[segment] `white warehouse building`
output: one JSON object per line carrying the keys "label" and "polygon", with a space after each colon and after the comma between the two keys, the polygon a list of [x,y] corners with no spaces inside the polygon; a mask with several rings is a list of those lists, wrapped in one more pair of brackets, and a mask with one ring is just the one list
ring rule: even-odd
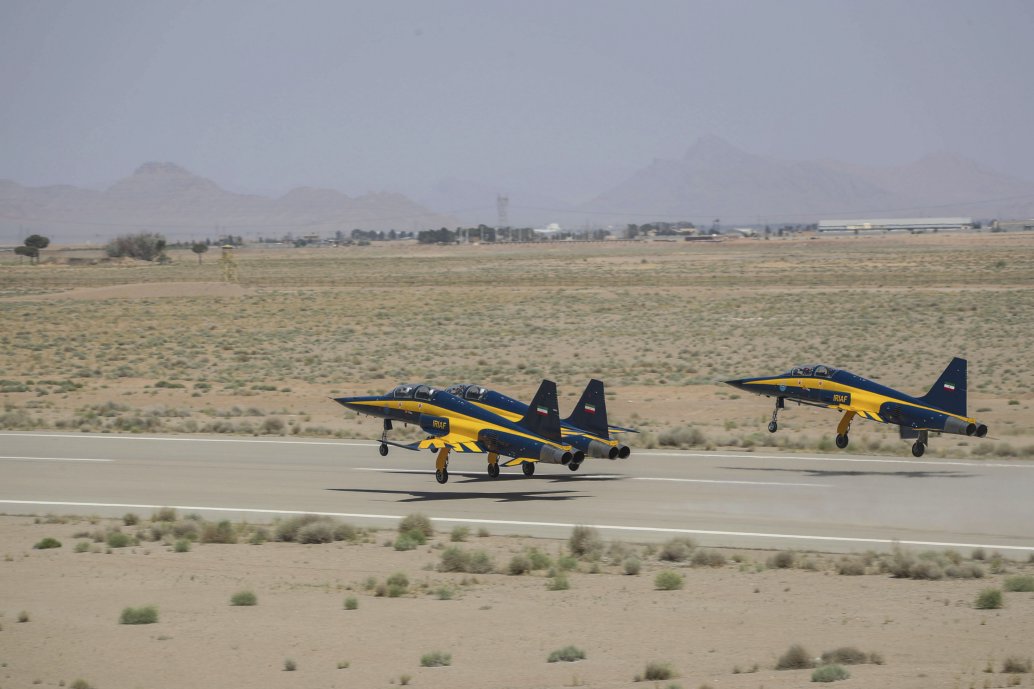
{"label": "white warehouse building", "polygon": [[923,232],[961,230],[968,230],[973,228],[973,219],[966,217],[944,217],[940,218],[886,218],[821,220],[818,224],[818,233],[873,232],[903,231],[914,232]]}

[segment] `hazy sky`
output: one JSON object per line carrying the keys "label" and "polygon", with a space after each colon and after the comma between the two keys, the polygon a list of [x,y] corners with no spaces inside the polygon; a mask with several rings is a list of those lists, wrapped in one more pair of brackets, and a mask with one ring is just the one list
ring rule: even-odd
{"label": "hazy sky", "polygon": [[697,137],[714,133],[746,151],[792,159],[834,158],[865,163],[900,163],[943,149],[961,153],[993,169],[1034,180],[1034,49],[1034,2],[1017,1],[765,2],[574,1],[199,2],[0,0],[0,176],[31,185],[64,183],[103,188],[148,160],[171,160],[232,190],[279,194],[297,185],[327,186],[353,194],[385,189],[416,193],[449,176],[501,185],[539,185],[569,199],[597,190],[656,157],[679,157]]}

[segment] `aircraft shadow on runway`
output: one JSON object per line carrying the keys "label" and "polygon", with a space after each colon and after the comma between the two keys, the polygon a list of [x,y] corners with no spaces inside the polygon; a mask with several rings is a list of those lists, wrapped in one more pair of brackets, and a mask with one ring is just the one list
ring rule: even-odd
{"label": "aircraft shadow on runway", "polygon": [[397,501],[401,503],[448,500],[473,500],[486,499],[501,503],[516,502],[553,501],[564,501],[593,496],[574,491],[564,490],[538,491],[516,491],[484,492],[478,491],[406,490],[344,488],[327,488],[331,491],[357,493],[388,496],[408,496]]}
{"label": "aircraft shadow on runway", "polygon": [[[572,483],[625,480],[628,476],[616,474],[564,474],[546,475],[537,474],[529,477],[518,474],[501,473],[497,478],[492,478],[483,473],[471,471],[454,472],[450,471],[451,483],[500,483],[514,481],[523,481],[546,482],[561,484]],[[422,475],[433,476],[433,471],[385,469],[377,473],[411,475]]]}
{"label": "aircraft shadow on runway", "polygon": [[977,474],[951,470],[897,471],[826,470],[814,469],[794,469],[774,467],[728,467],[720,467],[728,470],[745,471],[776,472],[792,473],[816,478],[853,477],[871,476],[905,478],[950,478],[954,479],[975,478]]}

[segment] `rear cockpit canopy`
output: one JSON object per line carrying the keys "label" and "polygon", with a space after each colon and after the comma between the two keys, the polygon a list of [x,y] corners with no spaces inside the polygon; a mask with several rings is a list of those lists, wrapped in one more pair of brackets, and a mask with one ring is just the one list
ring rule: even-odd
{"label": "rear cockpit canopy", "polygon": [[825,365],[806,365],[795,367],[788,373],[789,377],[807,377],[830,378],[837,370],[833,368]]}
{"label": "rear cockpit canopy", "polygon": [[469,384],[458,384],[447,388],[446,392],[470,401],[481,401],[488,391],[481,386]]}

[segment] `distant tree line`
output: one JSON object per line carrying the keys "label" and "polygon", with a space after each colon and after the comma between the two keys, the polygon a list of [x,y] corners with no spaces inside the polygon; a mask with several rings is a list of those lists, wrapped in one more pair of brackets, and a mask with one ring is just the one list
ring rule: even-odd
{"label": "distant tree line", "polygon": [[164,252],[167,246],[167,242],[164,236],[158,233],[150,233],[144,232],[135,234],[121,235],[110,241],[105,247],[105,251],[108,256],[114,258],[128,257],[148,261],[168,262],[168,258]]}
{"label": "distant tree line", "polygon": [[22,256],[27,256],[30,260],[30,264],[38,264],[40,251],[50,245],[50,240],[48,237],[36,234],[27,237],[22,245],[15,248],[15,254]]}

